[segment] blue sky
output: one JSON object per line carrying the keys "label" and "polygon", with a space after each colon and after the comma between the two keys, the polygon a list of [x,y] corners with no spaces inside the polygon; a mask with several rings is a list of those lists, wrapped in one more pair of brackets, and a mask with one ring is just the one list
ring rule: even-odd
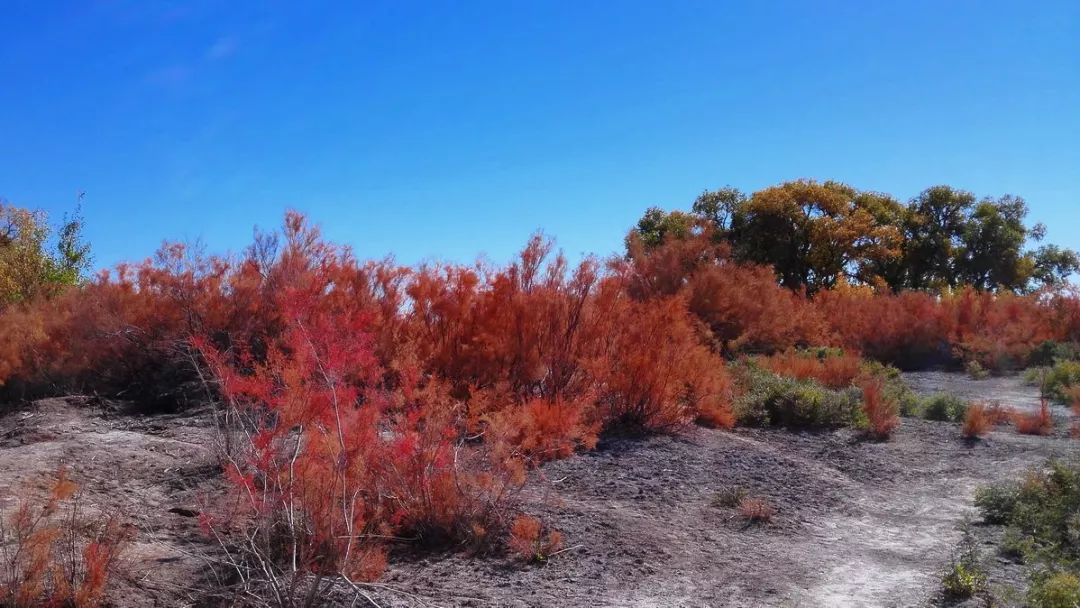
{"label": "blue sky", "polygon": [[54,3],[15,0],[5,4],[0,44],[0,196],[15,204],[44,208],[59,217],[85,190],[84,213],[98,266],[147,256],[165,239],[201,239],[211,251],[237,250],[249,241],[253,225],[277,226],[286,207],[307,212],[333,240],[351,244],[363,258],[393,253],[405,263],[434,258],[467,261],[481,253],[504,261],[538,228],[553,236],[569,255],[617,251],[625,232],[648,206],[686,207],[701,190],[731,184],[748,191],[797,177],[830,178],[908,198],[927,186],[946,182],[982,195],[1019,194],[1029,201],[1033,218],[1048,224],[1050,241],[1080,249],[1080,2],[1068,1],[743,2],[519,1],[285,3],[113,1]]}

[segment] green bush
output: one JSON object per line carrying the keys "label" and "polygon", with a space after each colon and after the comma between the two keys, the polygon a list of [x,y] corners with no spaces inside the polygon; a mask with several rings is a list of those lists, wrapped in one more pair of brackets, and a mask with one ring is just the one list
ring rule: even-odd
{"label": "green bush", "polygon": [[1026,561],[1043,561],[1053,565],[1064,564],[1080,565],[1080,463],[1069,465],[1051,461],[1048,472],[1031,471],[1019,487],[1016,505],[1008,520],[1011,529],[1017,532],[1030,548],[1024,556]]}
{"label": "green bush", "polygon": [[861,392],[857,387],[837,391],[829,390],[812,381],[803,381],[782,377],[749,364],[745,370],[746,392],[735,402],[735,413],[739,423],[752,426],[781,426],[797,428],[816,428],[842,426],[861,426],[865,424],[861,410]]}
{"label": "green bush", "polygon": [[1034,368],[1027,371],[1025,375],[1026,381],[1030,384],[1041,387],[1042,394],[1053,401],[1060,403],[1068,402],[1067,390],[1071,387],[1080,384],[1080,361],[1070,360],[1062,360],[1048,368]]}
{"label": "green bush", "polygon": [[1028,598],[1032,608],[1077,608],[1080,604],[1080,574],[1073,572],[1059,572],[1044,577],[1033,584]]}
{"label": "green bush", "polygon": [[978,563],[977,555],[973,548],[965,551],[946,571],[942,578],[942,584],[946,595],[951,598],[960,599],[970,598],[984,589],[986,584],[986,577]]}
{"label": "green bush", "polygon": [[992,486],[978,491],[976,502],[988,523],[1005,522],[1007,526],[1002,543],[1002,553],[1021,558],[1029,567],[1032,583],[1029,596],[1030,605],[1037,608],[1075,608],[1080,600],[1080,461],[1069,464],[1051,461],[1044,469],[1030,471],[1019,484]]}
{"label": "green bush", "polygon": [[1002,524],[1007,523],[1016,507],[1020,491],[1015,483],[1003,483],[984,487],[977,490],[975,497],[975,504],[979,509],[984,520],[991,524]]}
{"label": "green bush", "polygon": [[713,503],[715,506],[727,508],[735,508],[743,499],[748,497],[748,491],[743,488],[735,486],[728,486],[720,489],[714,496]]}
{"label": "green bush", "polygon": [[961,398],[953,394],[939,393],[924,399],[922,405],[922,417],[935,421],[941,421],[962,422],[966,413],[968,404]]}
{"label": "green bush", "polygon": [[969,377],[975,380],[983,380],[989,378],[991,374],[979,361],[973,359],[965,362],[965,371]]}

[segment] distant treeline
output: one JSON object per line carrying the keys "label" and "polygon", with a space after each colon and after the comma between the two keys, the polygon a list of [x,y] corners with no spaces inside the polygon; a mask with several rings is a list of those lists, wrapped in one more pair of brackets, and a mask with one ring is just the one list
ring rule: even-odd
{"label": "distant treeline", "polygon": [[1010,195],[979,199],[969,192],[943,185],[928,188],[905,204],[889,194],[860,190],[836,181],[797,180],[769,187],[749,195],[731,187],[705,192],[694,201],[690,212],[648,209],[628,239],[628,246],[656,247],[667,239],[704,235],[730,246],[729,254],[734,260],[772,266],[783,286],[813,292],[834,287],[841,282],[891,288],[894,292],[909,289],[939,291],[969,285],[981,290],[1007,290],[1022,294],[1044,286],[1059,286],[1080,268],[1080,258],[1074,251],[1051,245],[1032,246],[1043,241],[1046,226],[1025,224],[1028,208],[1024,199]]}

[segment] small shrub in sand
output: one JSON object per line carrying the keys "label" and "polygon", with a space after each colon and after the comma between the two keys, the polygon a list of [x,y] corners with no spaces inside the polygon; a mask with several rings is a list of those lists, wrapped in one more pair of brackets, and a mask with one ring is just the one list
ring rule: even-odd
{"label": "small shrub in sand", "polygon": [[976,553],[972,548],[964,551],[954,563],[949,566],[942,578],[942,583],[945,594],[950,598],[957,599],[964,599],[972,597],[983,590],[986,584],[986,577],[979,565]]}
{"label": "small shrub in sand", "polygon": [[1030,384],[1039,386],[1044,396],[1057,403],[1068,403],[1070,387],[1080,386],[1080,361],[1070,360],[1062,360],[1055,363],[1052,367],[1034,368],[1027,371],[1024,379]]}
{"label": "small shrub in sand", "polygon": [[925,419],[935,421],[948,421],[959,422],[964,419],[967,404],[958,396],[946,393],[940,393],[926,398],[923,404],[922,411],[922,415]]}
{"label": "small shrub in sand", "polygon": [[539,519],[526,515],[521,515],[516,518],[511,528],[508,543],[510,550],[527,561],[544,562],[551,556],[560,551],[563,541],[562,535],[559,531],[548,530]]}
{"label": "small shrub in sand", "polygon": [[764,498],[746,496],[738,502],[737,510],[741,516],[751,523],[767,523],[771,521],[776,512],[775,508]]}
{"label": "small shrub in sand", "polygon": [[1080,605],[1080,574],[1073,572],[1057,572],[1046,576],[1034,582],[1028,597],[1030,604],[1033,608],[1074,608]]}
{"label": "small shrub in sand", "polygon": [[962,434],[965,438],[972,439],[981,438],[994,427],[992,414],[984,404],[973,404],[967,408],[962,428]]}
{"label": "small shrub in sand", "polygon": [[899,403],[887,395],[884,390],[884,383],[879,379],[869,379],[862,384],[863,399],[862,408],[868,423],[867,432],[871,437],[883,440],[889,438],[893,432],[899,425]]}
{"label": "small shrub in sand", "polygon": [[742,500],[748,497],[748,491],[742,488],[735,486],[727,486],[718,491],[714,496],[713,503],[716,506],[726,508],[736,508]]}
{"label": "small shrub in sand", "polygon": [[60,470],[43,502],[24,500],[9,512],[0,512],[0,606],[7,608],[55,607],[94,608],[102,605],[110,577],[117,570],[121,554],[127,543],[128,534],[117,517],[108,516],[98,521],[86,520],[80,510],[76,484],[69,479],[64,470]]}
{"label": "small shrub in sand", "polygon": [[1080,561],[1080,462],[1065,463],[1050,461],[1046,466],[1030,470],[1019,483],[999,484],[978,490],[976,501],[987,523],[1006,525],[1001,546],[1002,553],[1019,559],[1027,566],[1031,584],[1027,605],[1037,608],[1072,608],[1080,597],[1080,580],[1076,575],[1076,566]]}
{"label": "small shrub in sand", "polygon": [[1044,398],[1040,405],[1040,409],[1036,412],[1015,412],[1013,415],[1013,423],[1018,433],[1029,435],[1049,435],[1053,430],[1053,421],[1050,409],[1049,402]]}
{"label": "small shrub in sand", "polygon": [[1019,496],[1019,487],[1013,483],[1003,483],[982,487],[977,490],[975,496],[975,504],[986,523],[997,525],[1006,523],[1012,515],[1016,507]]}

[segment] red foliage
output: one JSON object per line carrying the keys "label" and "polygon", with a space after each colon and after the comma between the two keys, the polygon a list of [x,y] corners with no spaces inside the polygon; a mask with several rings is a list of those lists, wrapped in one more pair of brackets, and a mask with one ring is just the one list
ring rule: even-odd
{"label": "red foliage", "polygon": [[291,556],[281,568],[286,579],[304,572],[334,573],[367,580],[379,574],[377,566],[384,562],[381,538],[410,534],[426,542],[477,541],[503,518],[509,499],[524,480],[523,467],[500,446],[490,445],[484,450],[464,445],[459,417],[460,405],[439,382],[419,382],[407,371],[391,381],[375,353],[371,312],[353,299],[353,311],[323,305],[324,283],[312,280],[309,290],[293,289],[286,301],[287,324],[279,340],[265,346],[261,361],[248,352],[226,353],[201,340],[198,345],[216,377],[229,407],[248,422],[242,437],[248,438],[230,458],[229,473],[243,509],[219,523],[260,539],[251,544],[261,562],[283,554]]}
{"label": "red foliage", "polygon": [[654,431],[673,429],[699,418],[715,426],[730,427],[734,419],[730,409],[732,383],[721,360],[703,345],[686,311],[682,298],[670,297],[639,302],[623,300],[612,309],[610,329],[603,338],[604,346],[601,356],[591,363],[599,380],[598,401],[606,425]]}
{"label": "red foliage", "polygon": [[965,438],[974,439],[983,437],[995,424],[995,417],[984,404],[976,403],[968,406],[963,423],[962,430],[962,434]]}
{"label": "red foliage", "polygon": [[891,398],[885,394],[883,381],[877,377],[865,380],[862,384],[863,400],[862,408],[868,422],[868,432],[870,436],[879,439],[887,439],[900,424],[898,413],[899,407],[895,399]]}
{"label": "red foliage", "polygon": [[520,515],[514,522],[511,528],[508,543],[510,550],[526,561],[545,561],[552,555],[560,550],[563,540],[560,532],[547,530],[540,520],[532,516]]}
{"label": "red foliage", "polygon": [[0,605],[16,608],[57,607],[93,608],[102,605],[110,576],[117,568],[120,555],[126,545],[127,535],[117,518],[109,516],[97,525],[84,520],[79,510],[76,486],[61,469],[41,505],[25,499],[10,513],[0,513]]}
{"label": "red foliage", "polygon": [[851,386],[861,373],[862,359],[856,355],[846,354],[826,354],[819,356],[809,353],[801,353],[793,350],[771,356],[758,358],[758,362],[764,367],[779,375],[800,379],[812,379],[829,388],[839,389]]}
{"label": "red foliage", "polygon": [[1017,431],[1022,434],[1033,435],[1047,435],[1053,432],[1053,420],[1048,400],[1044,398],[1041,400],[1040,409],[1036,412],[1015,412],[1013,415],[1013,424]]}
{"label": "red foliage", "polygon": [[774,507],[766,500],[762,498],[750,497],[744,497],[738,502],[737,509],[740,515],[752,523],[769,523],[775,515],[776,511]]}
{"label": "red foliage", "polygon": [[875,292],[868,288],[855,288],[842,286],[837,289],[819,292],[813,301],[828,321],[837,346],[863,353],[867,357],[905,367],[915,367],[947,358],[949,353],[948,336],[951,328],[949,316],[933,296],[919,292],[906,292],[896,295]]}

